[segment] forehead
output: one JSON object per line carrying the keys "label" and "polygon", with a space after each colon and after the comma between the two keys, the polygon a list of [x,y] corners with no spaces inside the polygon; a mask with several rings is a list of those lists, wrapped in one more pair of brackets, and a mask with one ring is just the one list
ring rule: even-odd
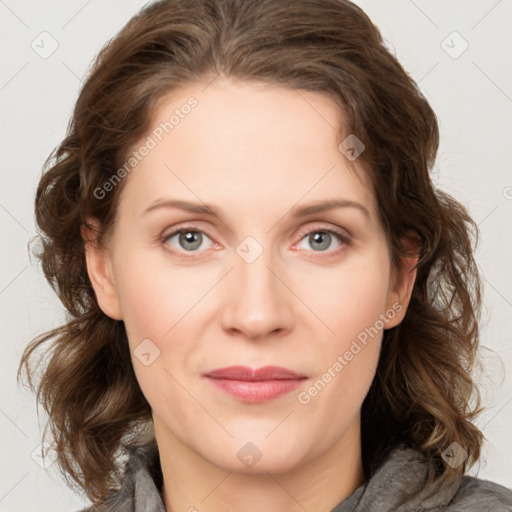
{"label": "forehead", "polygon": [[129,177],[128,195],[137,203],[136,208],[140,211],[148,203],[166,194],[183,199],[215,204],[229,204],[249,207],[264,204],[299,204],[303,199],[309,201],[340,198],[365,202],[370,210],[375,206],[369,180],[363,168],[357,161],[351,162],[337,147],[347,134],[342,109],[327,95],[316,92],[288,89],[275,84],[238,81],[219,78],[208,84],[188,84],[159,99],[153,111],[149,131],[134,147],[134,153],[144,145],[151,145],[151,149],[137,163]]}
{"label": "forehead", "polygon": [[[204,148],[207,141],[212,148],[223,149],[230,140],[237,142],[237,146],[230,149],[249,150],[259,154],[266,148],[294,145],[296,150],[300,143],[304,149],[323,148],[326,144],[343,135],[338,132],[345,127],[346,123],[341,109],[330,96],[323,93],[286,88],[274,83],[236,80],[224,77],[219,77],[209,84],[193,83],[183,86],[169,94],[161,97],[153,108],[152,127],[162,127],[166,135],[173,134],[177,137],[189,127],[193,128],[196,137],[201,139]],[[194,108],[186,108],[192,97],[195,103]],[[296,144],[290,144],[293,138]]]}

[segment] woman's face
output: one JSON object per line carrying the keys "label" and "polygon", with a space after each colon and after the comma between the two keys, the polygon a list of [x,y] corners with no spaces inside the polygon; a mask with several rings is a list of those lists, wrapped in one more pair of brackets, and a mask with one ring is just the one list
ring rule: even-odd
{"label": "woman's face", "polygon": [[[383,329],[396,325],[404,316],[413,276],[394,281],[385,234],[378,218],[376,199],[357,155],[360,145],[346,154],[337,147],[350,133],[339,136],[335,128],[344,122],[341,112],[329,97],[316,93],[290,90],[273,85],[231,81],[219,78],[205,88],[204,84],[189,85],[158,102],[150,131],[134,148],[138,164],[126,175],[113,237],[104,253],[88,249],[88,268],[100,305],[107,314],[125,322],[137,381],[152,408],[157,439],[232,471],[285,471],[329,452],[334,457],[359,441],[359,412],[377,367]],[[220,380],[205,375],[230,366],[287,368],[301,377],[285,381],[269,374],[259,384],[231,374]],[[340,207],[304,212],[304,208],[338,200]],[[193,204],[196,212],[170,205],[173,200]]]}

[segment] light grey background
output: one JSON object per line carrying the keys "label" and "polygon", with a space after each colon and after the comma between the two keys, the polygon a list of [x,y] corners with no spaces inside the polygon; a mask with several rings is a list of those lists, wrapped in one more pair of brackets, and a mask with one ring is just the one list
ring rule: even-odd
{"label": "light grey background", "polygon": [[[0,511],[56,511],[71,512],[89,503],[66,488],[53,464],[44,470],[30,455],[38,447],[45,415],[37,416],[34,395],[16,386],[15,374],[23,348],[34,335],[60,324],[64,316],[59,302],[44,279],[39,268],[30,262],[26,244],[34,233],[33,198],[44,160],[63,137],[82,79],[97,52],[146,1],[55,0],[44,2],[33,0],[0,0],[0,119],[1,170],[0,213],[2,256],[0,271],[0,298],[2,337],[0,361],[1,380],[0,409]],[[480,227],[481,237],[477,257],[485,278],[485,302],[481,357],[486,371],[478,375],[487,409],[476,422],[487,438],[481,461],[470,473],[512,487],[512,444],[510,440],[512,421],[512,277],[511,266],[512,186],[512,72],[511,68],[512,0],[447,1],[403,0],[357,0],[381,30],[386,42],[417,82],[438,115],[441,132],[441,144],[435,171],[435,181],[468,207]],[[59,47],[50,55],[43,55],[57,43]]]}

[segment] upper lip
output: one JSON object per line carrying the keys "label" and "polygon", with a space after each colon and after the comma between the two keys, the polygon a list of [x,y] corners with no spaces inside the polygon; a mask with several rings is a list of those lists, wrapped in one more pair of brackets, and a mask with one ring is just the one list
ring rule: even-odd
{"label": "upper lip", "polygon": [[249,367],[243,366],[230,366],[223,368],[217,369],[206,373],[205,376],[219,379],[236,380],[254,382],[270,380],[289,380],[307,378],[305,376],[283,367],[275,366],[266,366],[254,370]]}

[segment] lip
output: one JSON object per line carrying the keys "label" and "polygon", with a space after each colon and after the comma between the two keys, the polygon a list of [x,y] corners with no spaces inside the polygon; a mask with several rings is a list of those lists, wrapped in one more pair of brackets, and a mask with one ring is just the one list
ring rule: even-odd
{"label": "lip", "polygon": [[276,399],[296,389],[306,377],[283,367],[275,366],[267,366],[254,370],[245,366],[232,366],[224,368],[217,369],[202,375],[218,389],[242,401],[255,403],[268,401]]}
{"label": "lip", "polygon": [[218,379],[225,379],[242,381],[255,382],[271,380],[285,380],[306,378],[306,377],[284,367],[276,366],[267,366],[254,370],[246,366],[230,366],[223,368],[217,369],[206,373],[205,376]]}

